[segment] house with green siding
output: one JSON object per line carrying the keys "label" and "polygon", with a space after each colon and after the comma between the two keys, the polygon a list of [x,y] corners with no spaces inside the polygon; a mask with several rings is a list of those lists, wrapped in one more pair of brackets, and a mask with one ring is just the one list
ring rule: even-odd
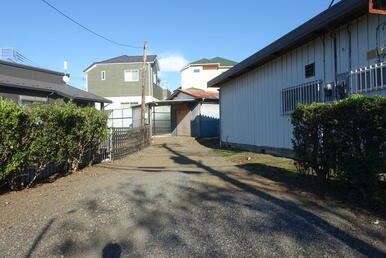
{"label": "house with green siding", "polygon": [[[86,82],[87,91],[104,97],[112,101],[113,103],[105,107],[105,109],[127,109],[134,105],[141,104],[142,90],[143,56],[131,56],[123,55],[118,57],[113,58],[98,62],[94,62],[88,67],[84,71]],[[145,81],[145,101],[150,102],[165,99],[170,95],[170,91],[161,87],[160,88],[159,69],[158,59],[156,55],[149,55],[146,60]]]}

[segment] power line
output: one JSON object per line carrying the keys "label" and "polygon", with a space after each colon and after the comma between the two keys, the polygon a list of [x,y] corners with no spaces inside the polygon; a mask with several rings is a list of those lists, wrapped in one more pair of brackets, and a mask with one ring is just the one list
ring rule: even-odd
{"label": "power line", "polygon": [[16,51],[16,56],[21,60],[24,62],[30,62],[31,64],[38,65],[37,63],[28,58]]}
{"label": "power line", "polygon": [[333,4],[335,0],[332,0],[328,8],[330,8]]}
{"label": "power line", "polygon": [[110,39],[88,28],[72,18],[64,13],[54,6],[45,0],[40,0],[44,3],[62,15],[77,25],[88,31],[88,32],[105,40],[113,44],[120,46],[138,49],[142,49],[144,47],[141,47],[120,43],[116,41]]}

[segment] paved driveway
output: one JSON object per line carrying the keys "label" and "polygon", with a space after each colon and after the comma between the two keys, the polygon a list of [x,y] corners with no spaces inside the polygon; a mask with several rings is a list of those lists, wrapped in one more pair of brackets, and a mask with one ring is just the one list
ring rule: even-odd
{"label": "paved driveway", "polygon": [[158,138],[152,147],[118,162],[100,165],[61,179],[49,184],[44,184],[32,189],[0,196],[0,257],[211,257],[296,257],[303,256],[324,257],[386,257],[386,233],[382,224],[375,225],[359,214],[355,214],[333,202],[311,200],[307,194],[295,194],[279,183],[257,176],[253,176],[189,138]]}

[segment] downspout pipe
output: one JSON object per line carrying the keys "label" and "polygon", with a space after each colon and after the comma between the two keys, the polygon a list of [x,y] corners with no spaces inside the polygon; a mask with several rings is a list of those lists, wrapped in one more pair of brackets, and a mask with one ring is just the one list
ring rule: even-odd
{"label": "downspout pipe", "polygon": [[334,32],[333,36],[334,54],[334,68],[335,82],[337,79],[338,68],[337,59],[338,59],[337,54],[337,37],[335,33]]}
{"label": "downspout pipe", "polygon": [[200,104],[199,111],[199,137],[203,136],[202,135],[202,104],[205,100],[205,98],[202,98],[200,103],[198,104]]}
{"label": "downspout pipe", "polygon": [[221,124],[221,119],[222,115],[221,114],[222,110],[221,99],[221,89],[218,89],[219,93],[219,147],[222,148],[222,137],[221,133],[222,135]]}
{"label": "downspout pipe", "polygon": [[349,62],[349,69],[351,72],[352,68],[352,42],[351,35],[350,24],[347,25],[348,40],[349,46],[349,50],[348,48],[349,54],[348,52],[349,56],[348,60]]}

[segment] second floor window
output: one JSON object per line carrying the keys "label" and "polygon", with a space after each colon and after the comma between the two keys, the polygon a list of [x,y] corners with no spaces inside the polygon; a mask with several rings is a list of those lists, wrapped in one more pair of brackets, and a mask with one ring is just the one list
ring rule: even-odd
{"label": "second floor window", "polygon": [[101,80],[106,80],[106,71],[101,71]]}
{"label": "second floor window", "polygon": [[139,81],[139,70],[124,70],[124,81],[127,82]]}
{"label": "second floor window", "polygon": [[200,71],[200,69],[194,69],[194,73],[199,73]]}

